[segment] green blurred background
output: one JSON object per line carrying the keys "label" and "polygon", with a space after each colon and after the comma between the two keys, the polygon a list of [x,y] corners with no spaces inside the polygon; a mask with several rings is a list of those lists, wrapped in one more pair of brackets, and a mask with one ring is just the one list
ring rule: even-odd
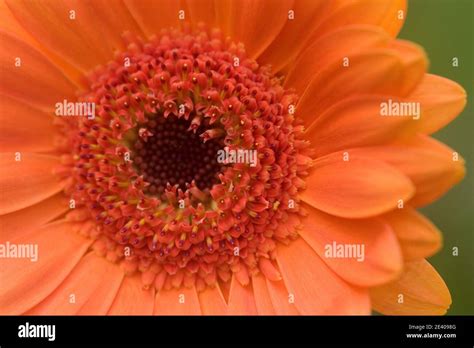
{"label": "green blurred background", "polygon": [[[444,247],[438,254],[429,259],[441,275],[450,289],[453,302],[448,314],[455,315],[474,315],[474,165],[474,115],[473,34],[473,20],[474,0],[409,0],[407,19],[404,28],[398,37],[418,43],[426,49],[430,62],[429,72],[449,78],[463,86],[468,95],[468,103],[462,114],[452,123],[436,133],[435,137],[460,153],[466,161],[467,174],[464,180],[439,200],[422,210],[438,227],[442,231],[444,238]],[[459,67],[452,67],[452,57],[459,57]],[[459,247],[459,256],[452,256],[452,247]]]}

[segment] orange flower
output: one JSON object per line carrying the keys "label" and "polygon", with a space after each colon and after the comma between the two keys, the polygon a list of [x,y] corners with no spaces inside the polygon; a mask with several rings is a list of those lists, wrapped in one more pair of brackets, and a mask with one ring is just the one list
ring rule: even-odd
{"label": "orange flower", "polygon": [[[0,218],[1,224],[0,313],[10,314],[370,314],[372,309],[385,314],[444,314],[452,301],[442,278],[425,259],[441,248],[441,234],[417,209],[436,200],[464,176],[464,162],[455,152],[428,136],[453,120],[465,106],[465,94],[459,84],[427,73],[427,59],[421,47],[395,38],[407,13],[403,0],[289,0],[269,1],[156,0],[34,1],[8,0],[1,4],[1,129]],[[217,152],[225,159],[215,161]]]}

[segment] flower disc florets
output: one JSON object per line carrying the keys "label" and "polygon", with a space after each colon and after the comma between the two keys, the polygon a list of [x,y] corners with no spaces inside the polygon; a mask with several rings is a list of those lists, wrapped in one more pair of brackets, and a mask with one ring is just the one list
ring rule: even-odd
{"label": "flower disc florets", "polygon": [[242,284],[248,283],[249,276],[259,271],[271,279],[279,279],[279,274],[273,262],[275,242],[287,242],[296,236],[298,207],[297,192],[302,188],[310,160],[307,143],[302,138],[303,126],[295,120],[292,110],[296,101],[295,95],[283,89],[268,67],[259,67],[255,61],[246,57],[243,47],[221,39],[219,32],[169,30],[146,42],[129,36],[127,51],[117,54],[112,62],[94,72],[90,90],[79,99],[96,104],[96,116],[92,119],[82,118],[75,125],[63,124],[66,145],[74,152],[69,164],[73,170],[68,192],[80,206],[75,213],[91,217],[89,236],[95,239],[94,248],[113,262],[122,262],[128,272],[141,271],[144,286],[154,284],[156,289],[196,285],[199,290],[218,281],[227,282],[234,273]]}

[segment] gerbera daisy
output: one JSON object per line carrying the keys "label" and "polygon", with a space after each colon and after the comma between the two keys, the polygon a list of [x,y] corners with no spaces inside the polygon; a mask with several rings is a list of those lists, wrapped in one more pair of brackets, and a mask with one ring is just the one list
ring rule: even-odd
{"label": "gerbera daisy", "polygon": [[[1,105],[0,242],[10,257],[0,259],[0,313],[9,314],[370,314],[372,309],[385,314],[444,314],[452,301],[444,281],[425,259],[441,248],[441,235],[434,225],[415,210],[436,200],[464,176],[464,162],[458,154],[429,136],[458,116],[465,103],[465,93],[457,83],[427,73],[427,59],[421,47],[395,38],[406,17],[406,2],[401,0],[262,0],[244,1],[180,0],[11,1],[1,2]],[[37,246],[37,259],[21,257],[33,253]]]}

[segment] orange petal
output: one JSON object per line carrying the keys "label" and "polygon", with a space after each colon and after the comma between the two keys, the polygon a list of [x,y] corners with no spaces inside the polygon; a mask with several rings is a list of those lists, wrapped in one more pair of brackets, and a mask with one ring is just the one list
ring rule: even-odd
{"label": "orange petal", "polygon": [[59,164],[59,158],[52,156],[27,153],[21,153],[21,161],[15,161],[15,153],[2,153],[0,156],[0,166],[2,170],[0,173],[0,190],[1,194],[0,207],[0,215],[5,214],[28,207],[49,197],[62,190],[64,186],[52,172],[53,168]]}
{"label": "orange petal", "polygon": [[254,295],[253,290],[251,285],[242,286],[238,280],[233,276],[231,281],[229,297],[228,306],[228,314],[233,315],[257,315],[258,313],[257,309]]}
{"label": "orange petal", "polygon": [[2,23],[2,29],[6,32],[28,43],[36,48],[38,46],[34,39],[24,30],[18,22],[13,16],[10,10],[4,0],[0,0],[0,23]]}
{"label": "orange petal", "polygon": [[47,225],[40,229],[8,240],[1,239],[2,244],[9,242],[16,245],[37,245],[37,261],[33,262],[28,258],[2,258],[0,262],[0,278],[2,282],[0,289],[0,313],[19,315],[30,309],[41,301],[57,288],[73,269],[82,257],[91,243],[91,240],[82,237],[73,231],[78,226],[71,223],[59,222]]}
{"label": "orange petal", "polygon": [[230,288],[231,282],[229,281],[225,281],[219,280],[218,283],[219,288],[226,303],[227,305],[229,298]]}
{"label": "orange petal", "polygon": [[0,93],[14,98],[33,106],[47,110],[53,110],[55,103],[67,99],[74,100],[75,96],[74,94],[75,88],[56,67],[39,52],[24,42],[0,30],[0,40],[2,47],[0,54],[0,71],[2,76],[2,80],[0,84]]}
{"label": "orange petal", "polygon": [[223,315],[227,314],[227,305],[225,301],[224,297],[218,285],[214,287],[208,287],[203,291],[198,293],[199,301],[201,305],[202,313],[204,315]]}
{"label": "orange petal", "polygon": [[349,66],[343,66],[343,60],[337,61],[333,63],[314,77],[313,78],[302,95],[297,105],[296,110],[298,114],[308,125],[329,107],[337,102],[346,98],[367,94],[390,95],[396,95],[397,86],[396,82],[401,74],[402,66],[400,58],[392,51],[385,49],[371,49],[370,52],[348,56],[349,62]]}
{"label": "orange petal", "polygon": [[328,12],[330,3],[325,0],[296,0],[291,8],[294,18],[289,20],[290,13],[285,14],[288,18],[284,26],[276,38],[259,58],[258,60],[260,64],[264,65],[268,64],[272,66],[272,70],[276,72],[280,70],[292,61],[301,50],[308,44],[308,40],[312,31],[319,25],[324,17]]}
{"label": "orange petal", "polygon": [[116,296],[121,284],[124,275],[119,266],[91,252],[85,255],[61,285],[50,295],[38,305],[31,310],[28,314],[33,315],[105,315],[108,311]]}
{"label": "orange petal", "polygon": [[0,96],[0,135],[0,152],[18,151],[45,152],[54,150],[54,135],[57,130],[53,125],[53,116],[31,107],[19,101],[6,96]]}
{"label": "orange petal", "polygon": [[244,0],[240,1],[232,0],[221,0],[215,2],[216,10],[216,15],[220,28],[236,42],[241,42],[245,45],[246,53],[252,58],[256,58],[273,42],[288,20],[288,11],[292,9],[293,0],[281,0],[277,1],[267,0]]}
{"label": "orange petal", "polygon": [[156,294],[155,300],[154,313],[156,315],[202,315],[199,300],[196,289],[194,288],[179,288],[181,289],[172,288],[169,290],[162,290]]}
{"label": "orange petal", "polygon": [[294,303],[299,312],[304,315],[336,315],[344,314],[357,315],[370,313],[370,303],[368,294],[366,290],[354,287],[350,285],[337,276],[321,259],[316,253],[302,238],[298,238],[287,246],[279,244],[277,248],[277,259],[284,281],[289,292],[293,297]]}
{"label": "orange petal", "polygon": [[47,49],[42,45],[30,34],[24,29],[13,15],[10,9],[7,5],[4,0],[0,0],[0,23],[2,23],[2,29],[7,33],[19,39],[29,45],[33,47],[45,56],[62,71],[63,71],[68,78],[79,87],[87,87],[87,85],[83,74],[78,70],[74,68],[67,62],[56,54]]}
{"label": "orange petal", "polygon": [[[99,64],[103,64],[113,57],[114,50],[123,49],[124,44],[120,35],[125,31],[140,33],[136,23],[120,0],[97,0],[90,2],[86,2],[78,0],[64,1],[49,0],[37,2],[18,0],[11,1],[7,0],[8,5],[13,14],[24,28],[37,40],[49,50],[53,52],[83,71],[88,71]],[[71,11],[75,11],[73,20]]]}
{"label": "orange petal", "polygon": [[260,270],[265,277],[270,280],[275,281],[281,280],[281,276],[277,269],[269,259],[262,257],[259,260],[258,265]]}
{"label": "orange petal", "polygon": [[[140,1],[132,0],[125,0],[125,4],[128,9],[135,20],[140,26],[142,31],[149,37],[153,35],[158,35],[162,29],[171,27],[178,28],[188,20],[184,1],[178,0],[144,0]],[[184,19],[180,20],[180,15],[184,15]]]}
{"label": "orange petal", "polygon": [[385,163],[355,155],[350,155],[349,160],[344,162],[342,153],[333,153],[316,160],[312,171],[306,180],[307,188],[302,192],[301,197],[305,202],[318,209],[333,215],[349,218],[360,218],[374,216],[391,210],[396,207],[400,199],[405,201],[413,195],[414,187],[410,180],[400,172]]}
{"label": "orange petal", "polygon": [[192,24],[197,24],[201,22],[205,23],[208,28],[213,28],[216,23],[216,13],[214,4],[214,0],[186,0],[186,7],[189,12],[189,17]]}
{"label": "orange petal", "polygon": [[400,43],[388,48],[376,48],[368,49],[364,52],[347,55],[348,62],[343,59],[335,61],[315,76],[308,85],[297,106],[297,111],[305,121],[310,122],[330,106],[339,101],[346,98],[367,94],[385,96],[406,97],[416,86],[421,80],[426,69],[427,61],[425,52],[418,46],[405,43]]}
{"label": "orange petal", "polygon": [[314,41],[300,53],[289,71],[285,80],[285,86],[295,88],[298,94],[302,95],[306,87],[314,76],[329,65],[335,62],[342,62],[343,58],[358,52],[363,52],[370,48],[379,48],[387,46],[390,37],[380,28],[369,26],[357,25],[345,27],[330,33]]}
{"label": "orange petal", "polygon": [[[390,226],[377,219],[362,219],[352,220],[339,218],[326,214],[306,205],[308,214],[307,218],[302,220],[303,226],[299,233],[305,240],[318,254],[330,268],[346,281],[362,287],[369,287],[383,284],[398,277],[402,269],[403,262],[400,248],[396,236]],[[342,252],[338,255],[338,248],[345,248],[350,246],[352,254],[347,255]]]}
{"label": "orange petal", "polygon": [[384,161],[405,174],[414,184],[416,188],[416,193],[410,202],[411,205],[418,206],[424,206],[436,200],[449,190],[452,186],[458,183],[464,177],[465,173],[464,161],[461,156],[449,148],[433,139],[426,136],[418,136],[408,143],[404,144],[391,145],[350,150],[350,153],[371,158],[378,160]]}
{"label": "orange petal", "polygon": [[402,209],[398,209],[383,216],[383,217],[390,225],[394,231],[400,243],[404,259],[408,261],[425,258],[433,255],[442,247],[442,236],[440,232],[433,223],[415,210],[409,207],[406,207]]}
{"label": "orange petal", "polygon": [[445,314],[451,303],[451,298],[449,290],[443,280],[433,267],[425,260],[419,260],[406,263],[404,273],[400,279],[392,283],[379,287],[371,289],[370,293],[374,309],[382,314],[391,315],[441,315]]}
{"label": "orange petal", "polygon": [[0,240],[10,240],[17,237],[26,235],[30,232],[40,227],[53,219],[66,212],[69,208],[62,194],[58,194],[36,204],[20,210],[4,215],[0,215]]}
{"label": "orange petal", "polygon": [[397,82],[398,91],[397,95],[406,96],[413,91],[422,80],[428,68],[428,59],[424,50],[423,47],[408,41],[402,40],[394,40],[390,43],[389,47],[397,52],[402,62],[403,67],[402,74]]}
{"label": "orange petal", "polygon": [[254,292],[254,296],[256,308],[259,315],[275,315],[275,310],[273,307],[269,292],[266,283],[266,278],[261,274],[252,276],[252,285]]}
{"label": "orange petal", "polygon": [[109,315],[152,315],[153,313],[155,295],[153,286],[151,289],[144,290],[140,275],[135,275],[133,276],[128,276],[124,277],[123,281],[113,302],[108,312]]}
{"label": "orange petal", "polygon": [[268,290],[269,295],[274,309],[277,315],[299,315],[300,313],[297,309],[294,302],[294,294],[290,294],[287,289],[285,285],[284,281],[271,281],[267,279],[266,283]]}
{"label": "orange petal", "polygon": [[[380,27],[393,37],[395,38],[403,25],[406,15],[406,0],[355,0],[351,1],[345,0],[335,0],[333,5],[336,9],[317,30],[318,33],[323,33],[351,24],[366,24],[375,25]],[[403,18],[399,18],[400,12],[398,11],[403,11]]]}
{"label": "orange petal", "polygon": [[425,74],[423,79],[416,89],[410,94],[409,98],[421,103],[421,116],[419,124],[419,131],[426,134],[431,134],[442,128],[448,124],[461,113],[466,104],[466,91],[458,84],[448,79],[438,76],[429,74]]}
{"label": "orange petal", "polygon": [[[315,155],[320,156],[333,152],[346,149],[351,147],[376,145],[390,142],[399,139],[407,138],[415,134],[417,127],[417,121],[411,117],[387,117],[381,116],[381,105],[388,102],[389,98],[378,96],[364,96],[351,98],[340,101],[328,109],[309,126],[307,130],[306,135],[314,147]],[[397,98],[393,97],[389,99],[395,103],[401,100]]]}

